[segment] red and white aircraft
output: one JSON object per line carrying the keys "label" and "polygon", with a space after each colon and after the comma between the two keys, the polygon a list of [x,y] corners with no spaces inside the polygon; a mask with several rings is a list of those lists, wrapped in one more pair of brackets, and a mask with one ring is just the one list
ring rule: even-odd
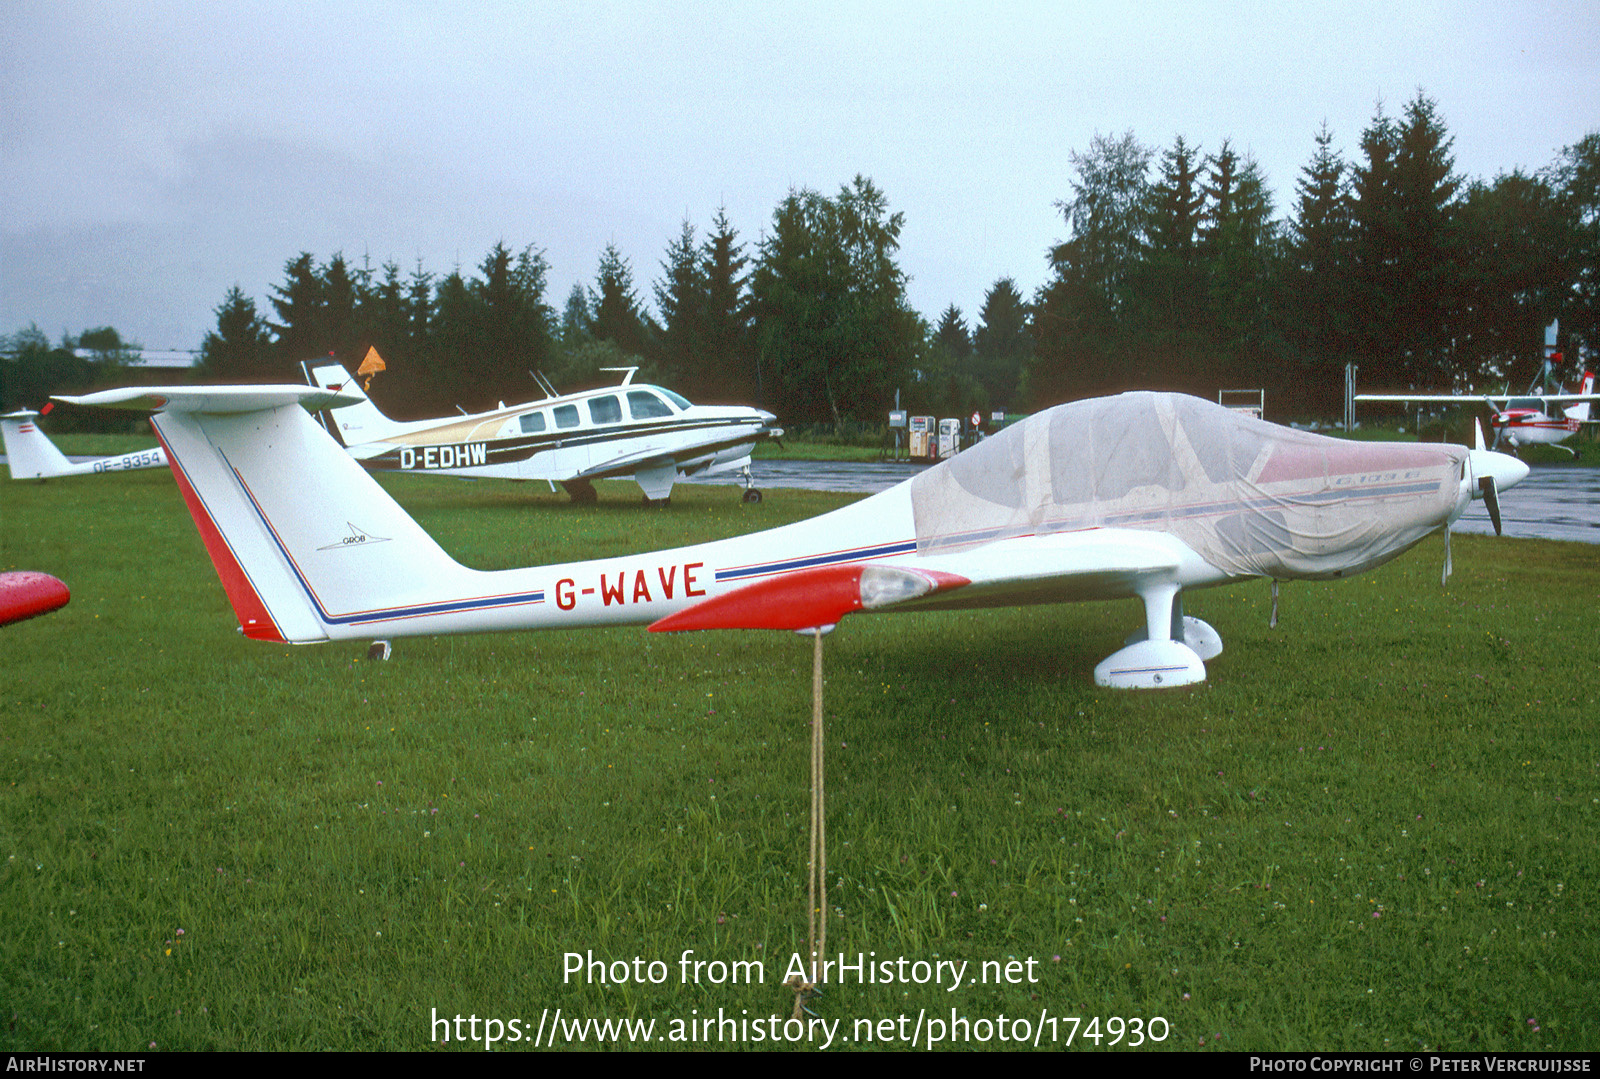
{"label": "red and white aircraft", "polygon": [[1144,605],[1143,630],[1095,669],[1099,684],[1130,689],[1198,683],[1223,644],[1210,625],[1182,613],[1181,592],[1247,578],[1330,579],[1377,567],[1455,520],[1474,497],[1489,497],[1527,476],[1527,466],[1507,455],[1443,444],[1348,442],[1279,427],[1192,397],[1144,392],[1078,402],[1041,412],[901,485],[820,517],[767,531],[652,553],[511,570],[477,571],[453,561],[305,411],[344,404],[348,396],[307,386],[129,388],[67,399],[75,403],[159,410],[152,420],[243,631],[256,640],[298,642],[645,622],[653,630],[830,627],[847,614],[1134,598]]}
{"label": "red and white aircraft", "polygon": [[[1491,425],[1495,432],[1494,447],[1504,439],[1514,447],[1539,444],[1555,446],[1578,457],[1577,450],[1561,444],[1578,432],[1583,424],[1590,422],[1591,402],[1600,401],[1600,395],[1594,392],[1595,374],[1585,370],[1577,393],[1536,394],[1531,386],[1529,393],[1521,395],[1488,395],[1364,394],[1355,396],[1356,401],[1448,403],[1453,404],[1482,402],[1492,410]],[[1535,387],[1541,383],[1542,379],[1535,379]]]}
{"label": "red and white aircraft", "polygon": [[169,467],[165,451],[159,447],[74,463],[65,456],[38,427],[35,421],[41,413],[30,410],[22,410],[0,416],[0,439],[4,443],[11,479],[40,479],[118,471]]}

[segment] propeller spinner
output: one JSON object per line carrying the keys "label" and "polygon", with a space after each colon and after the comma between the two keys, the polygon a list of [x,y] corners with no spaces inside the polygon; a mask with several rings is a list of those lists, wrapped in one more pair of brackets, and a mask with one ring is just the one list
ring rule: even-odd
{"label": "propeller spinner", "polygon": [[1519,459],[1510,455],[1485,449],[1482,428],[1475,420],[1475,446],[1469,453],[1470,474],[1476,482],[1472,486],[1472,498],[1483,500],[1497,536],[1503,534],[1502,520],[1498,498],[1499,491],[1514,486],[1529,475],[1529,467]]}

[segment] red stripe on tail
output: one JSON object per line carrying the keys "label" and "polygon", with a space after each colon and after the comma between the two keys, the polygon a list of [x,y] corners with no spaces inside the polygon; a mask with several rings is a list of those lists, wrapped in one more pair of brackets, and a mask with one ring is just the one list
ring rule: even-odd
{"label": "red stripe on tail", "polygon": [[244,633],[252,639],[281,642],[285,640],[260,597],[187,478],[186,474],[156,425],[152,424],[164,448],[181,492]]}

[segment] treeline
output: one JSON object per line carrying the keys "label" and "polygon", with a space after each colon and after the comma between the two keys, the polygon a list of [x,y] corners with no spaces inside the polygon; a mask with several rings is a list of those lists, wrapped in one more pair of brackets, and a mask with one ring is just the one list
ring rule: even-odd
{"label": "treeline", "polygon": [[[139,344],[127,341],[111,326],[89,329],[75,337],[66,334],[54,347],[36,324],[0,340],[0,413],[27,408],[39,411],[53,394],[76,394],[136,380],[134,364],[140,350]],[[133,430],[144,418],[130,413],[95,413],[88,410],[67,410],[51,420],[52,430]]]}
{"label": "treeline", "polygon": [[1457,388],[1491,379],[1525,385],[1538,368],[1546,325],[1558,317],[1567,356],[1600,346],[1595,278],[1600,252],[1600,138],[1591,134],[1538,174],[1514,171],[1489,182],[1465,180],[1455,173],[1449,137],[1432,101],[1420,92],[1395,119],[1379,111],[1361,136],[1358,155],[1347,162],[1324,127],[1298,180],[1291,218],[1278,220],[1259,168],[1225,143],[1207,155],[1180,137],[1159,154],[1130,135],[1096,138],[1087,152],[1071,156],[1077,175],[1071,197],[1059,203],[1071,236],[1052,251],[1053,277],[1036,298],[1032,315],[1035,355],[1024,377],[1035,400],[1085,395],[1134,386],[1162,386],[1211,395],[1216,389],[1264,387],[1288,411],[1335,413],[1342,397],[1342,367],[1356,362],[1362,386]]}
{"label": "treeline", "polygon": [[217,309],[218,325],[201,346],[203,377],[239,381],[296,379],[301,361],[331,353],[353,367],[375,346],[388,367],[373,395],[399,415],[492,407],[499,400],[535,396],[530,372],[540,372],[564,390],[595,382],[602,367],[640,366],[642,379],[661,382],[699,402],[756,401],[801,421],[877,417],[897,388],[914,379],[926,349],[926,327],[905,299],[905,276],[894,259],[903,222],[872,182],[859,176],[832,198],[807,189],[791,193],[774,212],[771,233],[750,251],[721,211],[703,241],[689,220],[666,251],[653,289],[654,313],[641,301],[630,262],[612,245],[602,253],[593,285],[575,285],[558,313],[547,300],[548,262],[537,248],[495,245],[470,278],[457,271],[439,280],[420,266],[404,277],[396,264],[354,268],[339,254],[320,264],[307,252],[286,264],[284,283],[273,288],[267,313],[235,287]]}
{"label": "treeline", "polygon": [[[497,244],[469,274],[351,264],[341,255],[291,258],[263,308],[235,287],[217,309],[217,327],[203,342],[200,377],[232,381],[298,380],[300,362],[332,353],[353,368],[375,346],[389,365],[373,394],[397,415],[433,414],[535,396],[529,371],[541,371],[564,390],[596,383],[600,367],[632,366],[696,400],[761,403],[792,423],[880,420],[899,390],[905,407],[949,416],[982,409],[1028,410],[1068,399],[1131,388],[1180,389],[1212,397],[1218,389],[1265,388],[1274,416],[1338,413],[1344,364],[1357,363],[1362,386],[1458,388],[1469,382],[1527,382],[1540,359],[1544,326],[1557,317],[1568,356],[1600,347],[1600,135],[1588,135],[1539,172],[1468,181],[1455,172],[1449,136],[1433,101],[1420,92],[1395,118],[1379,109],[1348,159],[1324,127],[1282,216],[1256,163],[1225,142],[1208,150],[1179,137],[1160,151],[1132,135],[1100,136],[1070,158],[1074,175],[1058,205],[1067,235],[1049,250],[1049,279],[1029,298],[1006,276],[991,285],[973,322],[953,303],[931,323],[910,308],[897,255],[904,218],[870,180],[860,176],[833,195],[794,190],[776,207],[758,242],[746,244],[720,211],[703,237],[688,219],[662,256],[646,305],[629,261],[612,245],[602,253],[592,284],[575,286],[558,310],[546,294],[550,267],[538,247]],[[13,337],[0,376],[18,366]]]}

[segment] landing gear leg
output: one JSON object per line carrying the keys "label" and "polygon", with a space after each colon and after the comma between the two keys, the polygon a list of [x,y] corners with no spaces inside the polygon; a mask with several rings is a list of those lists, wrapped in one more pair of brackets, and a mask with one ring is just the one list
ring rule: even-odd
{"label": "landing gear leg", "polygon": [[[1201,654],[1182,639],[1174,639],[1175,628],[1179,637],[1187,637],[1191,621],[1198,636],[1202,636],[1201,627],[1215,637],[1214,631],[1198,619],[1183,617],[1178,585],[1174,583],[1150,583],[1142,588],[1140,594],[1145,606],[1146,628],[1138,637],[1095,667],[1095,680],[1098,685],[1114,688],[1166,688],[1203,682],[1207,676]],[[1220,654],[1221,638],[1215,638],[1215,650]],[[1209,652],[1212,646],[1209,641],[1202,645]]]}
{"label": "landing gear leg", "polygon": [[592,482],[585,479],[579,479],[561,483],[574,504],[593,504],[597,502],[597,492]]}
{"label": "landing gear leg", "polygon": [[752,472],[750,466],[746,465],[739,473],[744,484],[744,490],[742,496],[742,502],[749,504],[757,504],[761,502],[763,497],[761,491],[755,487]]}

